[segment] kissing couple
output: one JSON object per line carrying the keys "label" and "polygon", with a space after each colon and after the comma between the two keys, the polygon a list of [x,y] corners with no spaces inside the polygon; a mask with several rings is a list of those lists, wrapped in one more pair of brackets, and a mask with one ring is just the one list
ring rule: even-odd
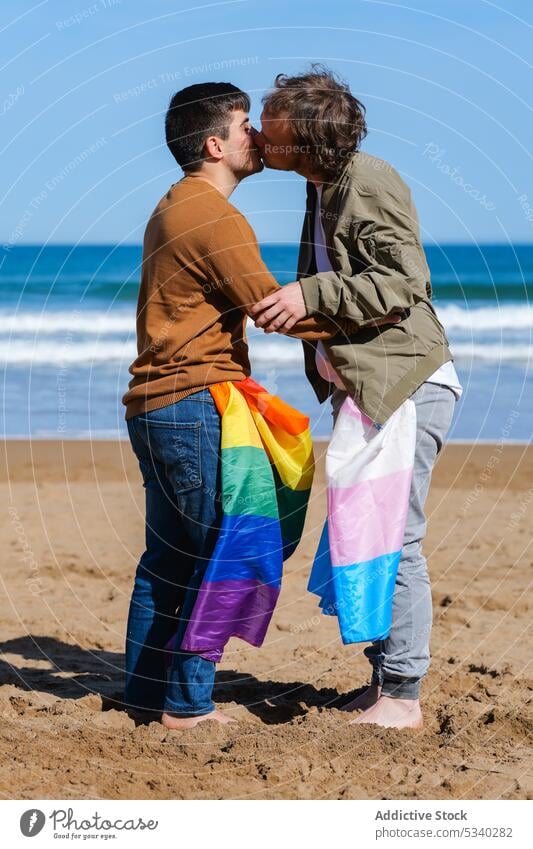
{"label": "kissing couple", "polygon": [[[354,721],[401,729],[423,727],[419,687],[429,668],[432,613],[430,581],[422,547],[427,525],[424,510],[434,463],[446,437],[461,390],[446,336],[432,306],[430,275],[420,239],[417,213],[408,187],[391,164],[359,150],[367,132],[364,106],[335,74],[319,65],[298,76],[279,75],[264,99],[259,131],[251,125],[249,95],[227,82],[188,86],[173,95],[165,119],[166,144],[184,175],[160,200],[146,225],[137,313],[137,357],[130,368],[132,378],[123,399],[131,445],[138,459],[146,495],[146,547],[136,571],[127,624],[125,704],[134,713],[159,719],[168,729],[188,729],[205,720],[234,721],[212,702],[216,666],[231,635],[261,646],[279,593],[282,563],[298,545],[312,482],[313,456],[307,418],[252,380],[245,326],[250,319],[262,330],[303,340],[306,375],[320,402],[331,401],[334,428],[326,459],[327,515],[309,583],[324,612],[337,616],[343,643],[369,643],[363,651],[372,666],[367,689],[344,706]],[[250,223],[228,199],[242,180],[266,167],[299,173],[308,184],[296,280],[281,287],[264,264]]]}

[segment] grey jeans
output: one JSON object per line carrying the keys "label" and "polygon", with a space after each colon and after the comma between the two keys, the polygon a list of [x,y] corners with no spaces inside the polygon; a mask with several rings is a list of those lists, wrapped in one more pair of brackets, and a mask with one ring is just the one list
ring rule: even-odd
{"label": "grey jeans", "polygon": [[[393,600],[392,624],[389,636],[384,640],[375,641],[363,651],[373,667],[372,683],[382,684],[382,694],[396,698],[415,699],[419,697],[421,679],[426,675],[430,664],[429,642],[432,624],[432,606],[430,582],[426,560],[422,552],[422,542],[426,534],[427,524],[424,507],[429,489],[433,467],[452,421],[457,397],[450,388],[443,385],[424,382],[410,397],[416,404],[417,428],[414,468],[403,547],[397,575]],[[331,397],[334,421],[346,395],[344,391],[336,389]]]}

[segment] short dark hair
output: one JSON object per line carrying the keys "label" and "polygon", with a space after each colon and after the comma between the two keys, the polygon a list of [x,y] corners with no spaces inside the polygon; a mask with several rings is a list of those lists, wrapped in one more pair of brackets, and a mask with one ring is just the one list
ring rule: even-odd
{"label": "short dark hair", "polygon": [[335,175],[345,163],[347,157],[357,150],[367,133],[364,105],[351,93],[349,86],[330,70],[319,64],[312,64],[309,72],[294,76],[280,74],[276,77],[273,90],[263,97],[264,109],[267,115],[283,115],[287,117],[297,144],[307,151],[317,170],[331,177]]}
{"label": "short dark hair", "polygon": [[166,141],[171,153],[184,171],[195,171],[200,168],[204,159],[204,144],[209,135],[215,134],[222,139],[228,139],[231,112],[240,109],[248,113],[250,109],[250,98],[246,93],[229,83],[202,83],[187,87],[175,93],[170,101],[165,120]]}

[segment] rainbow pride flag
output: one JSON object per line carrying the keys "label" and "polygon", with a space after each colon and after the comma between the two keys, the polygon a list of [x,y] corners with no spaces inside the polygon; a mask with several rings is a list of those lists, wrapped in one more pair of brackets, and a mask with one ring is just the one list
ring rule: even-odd
{"label": "rainbow pride flag", "polygon": [[193,611],[180,647],[218,663],[229,637],[236,636],[258,647],[262,644],[280,591],[283,561],[293,553],[301,537],[314,470],[313,451],[308,418],[270,393],[249,377],[242,381],[216,384],[209,388],[221,417],[221,471],[223,516],[216,544],[204,576]]}
{"label": "rainbow pride flag", "polygon": [[387,421],[379,430],[348,395],[340,409],[326,456],[327,518],[315,558],[308,585],[308,590],[320,597],[319,604],[325,614],[338,616],[341,637],[345,644],[385,639],[389,635],[392,619],[392,604],[397,572],[402,550],[413,470],[416,435],[416,406],[409,398]]}

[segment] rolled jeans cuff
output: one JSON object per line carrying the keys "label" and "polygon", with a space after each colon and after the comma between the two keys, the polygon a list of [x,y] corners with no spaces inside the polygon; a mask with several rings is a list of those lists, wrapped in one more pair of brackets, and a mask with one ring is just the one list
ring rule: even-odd
{"label": "rolled jeans cuff", "polygon": [[383,672],[381,668],[377,666],[373,666],[372,674],[371,679],[371,685],[375,685],[382,686],[383,684]]}
{"label": "rolled jeans cuff", "polygon": [[387,696],[393,698],[397,698],[415,700],[419,698],[420,692],[420,679],[416,678],[410,678],[394,679],[384,676],[382,686],[381,695]]}
{"label": "rolled jeans cuff", "polygon": [[215,706],[214,702],[211,702],[204,707],[193,710],[187,710],[187,708],[183,708],[181,709],[168,700],[165,700],[164,708],[164,712],[170,715],[181,718],[187,718],[204,715],[211,713],[215,710]]}

